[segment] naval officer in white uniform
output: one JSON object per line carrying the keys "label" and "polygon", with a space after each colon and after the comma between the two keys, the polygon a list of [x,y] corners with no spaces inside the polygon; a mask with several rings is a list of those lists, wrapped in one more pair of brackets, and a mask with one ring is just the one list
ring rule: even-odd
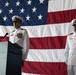
{"label": "naval officer in white uniform", "polygon": [[76,19],[73,19],[72,22],[71,21],[74,31],[74,32],[69,34],[67,37],[66,48],[66,62],[68,66],[67,67],[68,75],[76,75]]}
{"label": "naval officer in white uniform", "polygon": [[22,51],[22,60],[25,61],[25,59],[26,59],[29,48],[29,38],[28,33],[26,29],[22,29],[21,27],[23,20],[21,17],[17,16],[13,16],[12,19],[14,28],[15,28],[10,34],[9,40],[11,41],[9,42],[16,43],[22,47],[23,48]]}

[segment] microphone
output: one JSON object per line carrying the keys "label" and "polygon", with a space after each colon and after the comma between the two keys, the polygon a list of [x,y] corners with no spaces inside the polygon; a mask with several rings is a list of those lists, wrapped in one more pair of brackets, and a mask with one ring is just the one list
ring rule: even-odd
{"label": "microphone", "polygon": [[9,34],[7,33],[2,37],[4,38]]}
{"label": "microphone", "polygon": [[7,32],[3,37],[0,38],[1,39],[5,38],[8,34]]}

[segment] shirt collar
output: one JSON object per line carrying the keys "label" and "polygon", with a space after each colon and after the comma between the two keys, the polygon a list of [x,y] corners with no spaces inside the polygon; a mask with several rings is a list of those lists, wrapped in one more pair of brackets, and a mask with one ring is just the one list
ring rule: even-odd
{"label": "shirt collar", "polygon": [[76,32],[74,32],[74,35],[76,35]]}
{"label": "shirt collar", "polygon": [[15,30],[20,30],[21,28],[16,29],[15,27]]}

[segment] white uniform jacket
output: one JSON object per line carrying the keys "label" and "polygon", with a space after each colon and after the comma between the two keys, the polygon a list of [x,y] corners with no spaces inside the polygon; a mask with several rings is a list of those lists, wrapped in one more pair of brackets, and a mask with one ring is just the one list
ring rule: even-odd
{"label": "white uniform jacket", "polygon": [[26,59],[29,48],[29,37],[27,32],[26,29],[18,28],[20,29],[17,29],[13,30],[10,34],[9,41],[12,43],[16,43],[22,47],[23,47],[22,52],[22,59],[25,60]]}
{"label": "white uniform jacket", "polygon": [[66,61],[68,65],[76,65],[76,33],[71,33],[71,34],[67,36],[66,49]]}

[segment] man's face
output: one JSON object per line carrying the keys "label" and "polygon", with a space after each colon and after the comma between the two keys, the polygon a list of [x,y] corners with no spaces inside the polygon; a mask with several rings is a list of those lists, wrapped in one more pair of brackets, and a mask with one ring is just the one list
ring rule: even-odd
{"label": "man's face", "polygon": [[20,28],[21,24],[21,22],[13,22],[13,24],[16,29]]}
{"label": "man's face", "polygon": [[76,31],[76,25],[73,26],[75,33]]}

